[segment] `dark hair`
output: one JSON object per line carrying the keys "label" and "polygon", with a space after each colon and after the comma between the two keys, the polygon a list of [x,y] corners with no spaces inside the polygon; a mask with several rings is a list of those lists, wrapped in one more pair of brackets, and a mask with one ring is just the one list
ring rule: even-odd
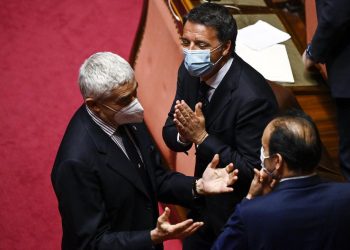
{"label": "dark hair", "polygon": [[287,164],[290,170],[300,173],[312,173],[320,161],[322,151],[322,147],[318,129],[310,117],[300,110],[293,110],[278,117],[271,122],[272,130],[270,135],[269,148],[269,154],[272,155],[279,153],[283,158]]}
{"label": "dark hair", "polygon": [[212,3],[204,3],[193,9],[184,17],[184,25],[188,21],[195,23],[200,24],[214,28],[217,32],[217,36],[220,41],[224,43],[224,42],[231,41],[232,48],[231,52],[233,53],[235,48],[235,43],[237,35],[237,25],[235,20],[230,13],[228,9],[221,5]]}

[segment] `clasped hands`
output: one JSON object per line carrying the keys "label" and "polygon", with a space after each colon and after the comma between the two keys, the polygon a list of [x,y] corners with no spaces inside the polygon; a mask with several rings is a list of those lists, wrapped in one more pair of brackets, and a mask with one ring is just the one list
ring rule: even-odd
{"label": "clasped hands", "polygon": [[198,145],[201,144],[208,135],[205,128],[205,120],[204,116],[202,112],[202,103],[197,103],[195,107],[195,112],[187,105],[185,101],[181,101],[177,100],[175,107],[174,118],[173,120],[180,136],[180,140],[185,143],[194,143]]}
{"label": "clasped hands", "polygon": [[[232,163],[228,164],[225,168],[217,168],[219,161],[219,155],[216,154],[208,165],[202,176],[196,183],[196,187],[198,194],[203,195],[217,194],[219,193],[232,192],[233,190],[232,186],[237,180],[238,170],[234,168]],[[156,244],[160,243],[166,240],[173,239],[181,239],[186,237],[197,231],[204,223],[202,222],[195,222],[191,219],[186,220],[176,224],[170,224],[169,219],[170,214],[170,210],[167,206],[162,215],[160,215],[158,219],[156,228],[151,231],[151,240]]]}

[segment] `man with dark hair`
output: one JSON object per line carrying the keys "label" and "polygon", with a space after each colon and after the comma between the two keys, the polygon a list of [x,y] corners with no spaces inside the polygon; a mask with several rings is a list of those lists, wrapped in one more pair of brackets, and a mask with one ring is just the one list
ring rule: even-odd
{"label": "man with dark hair", "polygon": [[[224,166],[229,162],[233,162],[239,171],[239,177],[234,187],[235,191],[231,194],[226,194],[213,197],[207,197],[198,200],[198,208],[190,211],[189,216],[196,220],[202,220],[206,223],[197,233],[183,241],[184,249],[209,249],[237,204],[247,193],[254,174],[253,168],[259,164],[260,139],[264,128],[277,111],[277,105],[274,94],[263,76],[246,63],[234,52],[237,33],[237,24],[227,9],[221,5],[210,3],[205,3],[191,10],[185,19],[181,40],[184,54],[184,60],[179,69],[178,74],[177,89],[173,104],[163,129],[163,137],[168,147],[177,152],[187,152],[195,143],[196,155],[195,176],[199,178],[215,153],[220,155],[220,167]],[[201,185],[199,180],[196,185]]]}
{"label": "man with dark hair", "polygon": [[337,183],[323,182],[316,173],[316,167],[320,159],[322,147],[317,129],[311,118],[299,111],[278,117],[270,122],[263,133],[261,153],[262,168],[260,172],[255,168],[255,176],[247,196],[237,207],[235,212],[228,221],[223,231],[215,243],[212,249],[218,250],[257,249],[296,249],[300,250],[325,249],[349,249],[348,236],[350,229],[350,183]]}

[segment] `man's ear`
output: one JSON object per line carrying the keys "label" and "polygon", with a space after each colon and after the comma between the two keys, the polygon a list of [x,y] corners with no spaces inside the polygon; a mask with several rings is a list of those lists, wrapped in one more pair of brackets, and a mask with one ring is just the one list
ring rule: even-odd
{"label": "man's ear", "polygon": [[225,56],[231,53],[231,51],[232,41],[231,40],[227,41],[224,45],[223,57],[224,56]]}
{"label": "man's ear", "polygon": [[277,153],[274,158],[274,161],[276,170],[278,170],[282,167],[283,163],[283,159],[281,155],[278,153]]}
{"label": "man's ear", "polygon": [[89,109],[96,113],[99,113],[100,109],[100,108],[96,101],[91,97],[87,97],[85,100],[85,104],[87,105]]}

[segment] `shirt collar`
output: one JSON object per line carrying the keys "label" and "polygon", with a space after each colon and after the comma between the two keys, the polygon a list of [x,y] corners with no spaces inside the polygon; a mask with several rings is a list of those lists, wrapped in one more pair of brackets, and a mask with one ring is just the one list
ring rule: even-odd
{"label": "shirt collar", "polygon": [[309,175],[299,176],[291,177],[283,178],[278,182],[281,182],[291,180],[302,179],[311,177],[317,175],[317,173],[313,172],[315,173],[313,173]]}
{"label": "shirt collar", "polygon": [[222,80],[230,68],[232,64],[233,60],[233,57],[230,57],[229,59],[217,73],[206,81],[206,84],[210,86],[211,88],[216,89],[219,85]]}
{"label": "shirt collar", "polygon": [[86,109],[88,113],[92,119],[107,135],[111,137],[116,131],[118,129],[114,127],[105,122],[100,118],[93,112],[89,109],[87,105],[85,105]]}

